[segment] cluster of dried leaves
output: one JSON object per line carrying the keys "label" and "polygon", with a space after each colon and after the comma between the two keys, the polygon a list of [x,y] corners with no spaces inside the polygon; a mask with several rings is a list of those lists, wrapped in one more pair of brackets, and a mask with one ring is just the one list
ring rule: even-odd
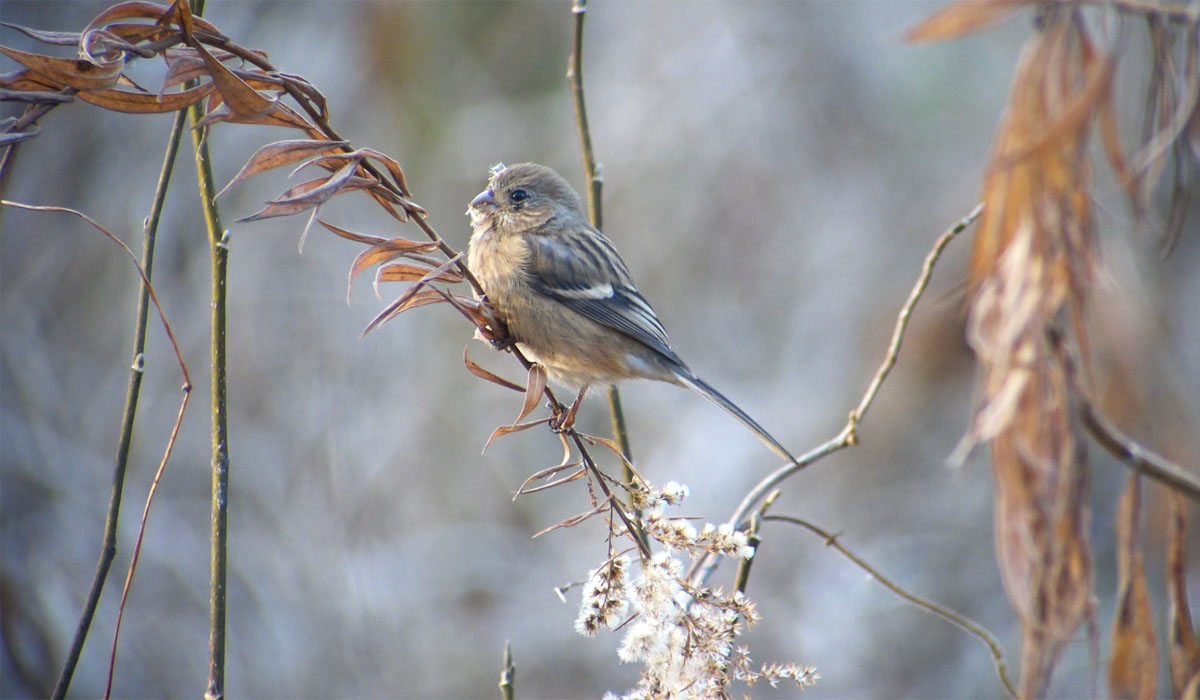
{"label": "cluster of dried leaves", "polygon": [[[1143,140],[1130,157],[1120,141],[1113,85],[1121,53],[1100,47],[1080,6],[1068,3],[1038,4],[1035,30],[1017,66],[1010,99],[983,184],[984,211],[973,247],[968,338],[980,362],[982,394],[969,439],[990,446],[996,491],[995,528],[998,561],[1008,596],[1023,620],[1021,697],[1044,695],[1058,655],[1084,621],[1093,618],[1093,563],[1089,535],[1089,465],[1085,424],[1090,405],[1085,318],[1095,262],[1089,141],[1098,132],[1108,161],[1127,191],[1140,222],[1150,224],[1151,202],[1164,172],[1172,173],[1163,240],[1167,249],[1178,239],[1200,159],[1200,68],[1199,6],[1141,4],[1155,57],[1145,110]],[[1134,475],[1124,496],[1117,521],[1120,590],[1113,630],[1108,684],[1115,698],[1154,697],[1160,660],[1138,533],[1139,477]],[[1200,679],[1200,650],[1188,611],[1182,562],[1184,522],[1183,501],[1176,495],[1170,545],[1170,667],[1175,696],[1195,697]],[[910,39],[947,39],[982,27],[1028,3],[987,0],[954,4],[912,31]]]}
{"label": "cluster of dried leaves", "polygon": [[[469,281],[479,291],[460,259],[425,222],[425,210],[414,202],[398,161],[371,148],[353,149],[329,124],[325,97],[304,78],[276,70],[263,52],[239,46],[204,19],[193,15],[187,2],[177,0],[169,5],[133,0],[107,8],[80,32],[51,32],[7,25],[45,44],[77,47],[78,58],[63,58],[0,47],[1,52],[24,68],[0,77],[0,100],[28,103],[24,114],[0,124],[0,146],[5,147],[5,165],[10,146],[38,135],[37,120],[55,106],[77,98],[100,107],[124,113],[165,113],[201,104],[204,113],[193,128],[229,123],[280,126],[300,131],[304,138],[274,142],[259,149],[218,196],[255,174],[298,163],[292,174],[311,167],[326,172],[286,190],[259,211],[239,221],[246,222],[312,211],[301,239],[318,220],[321,205],[339,195],[362,190],[399,222],[413,220],[430,239],[423,242],[358,234],[321,221],[334,234],[369,246],[353,263],[349,280],[377,265],[376,282],[399,281],[417,282],[374,319],[367,331],[411,308],[446,301],[467,316],[489,338],[503,337],[504,330],[475,300],[426,285]],[[127,62],[158,57],[165,61],[164,77],[155,92],[138,85],[125,74]],[[295,108],[282,101],[285,95],[295,101]],[[400,257],[412,262],[393,262]]]}

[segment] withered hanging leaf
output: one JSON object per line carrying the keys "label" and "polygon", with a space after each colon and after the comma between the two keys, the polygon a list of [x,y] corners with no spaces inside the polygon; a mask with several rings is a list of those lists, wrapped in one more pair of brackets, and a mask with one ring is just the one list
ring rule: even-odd
{"label": "withered hanging leaf", "polygon": [[346,239],[360,243],[369,244],[375,244],[384,242],[389,239],[378,236],[357,233],[331,224],[323,220],[319,220],[320,223],[335,234]]}
{"label": "withered hanging leaf", "polygon": [[1093,51],[1082,16],[1072,7],[1056,5],[1041,14],[1042,25],[1023,50],[983,187],[986,209],[978,225],[971,263],[972,297],[967,336],[980,365],[981,398],[971,437],[990,442],[996,492],[995,519],[997,559],[1007,595],[1022,619],[1021,697],[1043,696],[1061,651],[1093,611],[1091,546],[1089,540],[1088,467],[1080,388],[1075,382],[1074,352],[1086,363],[1086,337],[1081,323],[1092,269],[1093,236],[1089,194],[1090,172],[1087,150],[1092,114],[1110,86],[1111,62]]}
{"label": "withered hanging leaf", "polygon": [[318,140],[291,140],[279,141],[265,145],[256,151],[234,177],[215,197],[219,197],[231,188],[254,174],[293,163],[318,154],[337,149],[345,145],[345,141]]}
{"label": "withered hanging leaf", "polygon": [[[577,467],[583,464],[582,459],[571,461],[572,451],[564,433],[557,433],[563,448],[563,456],[559,464],[538,471],[526,478],[514,494],[513,498],[514,502],[518,496],[526,493],[530,493],[544,489],[542,487],[526,490],[531,483],[553,476],[566,469]],[[553,483],[563,483],[578,477],[574,475],[565,480],[560,479]]]}
{"label": "withered hanging leaf", "polygon": [[24,102],[29,103],[60,104],[74,101],[74,94],[64,94],[60,92],[44,91],[19,91],[0,88],[0,102]]}
{"label": "withered hanging leaf", "polygon": [[1158,654],[1151,606],[1138,534],[1141,491],[1139,477],[1133,473],[1122,497],[1116,520],[1117,540],[1118,596],[1111,637],[1111,656],[1108,672],[1109,687],[1112,697],[1125,700],[1154,697],[1157,683],[1158,667]]}
{"label": "withered hanging leaf", "polygon": [[314,179],[293,187],[286,191],[278,198],[269,202],[268,206],[256,213],[238,220],[241,223],[297,213],[318,205],[337,195],[365,187],[374,182],[354,177],[352,165],[348,165],[329,177]]}
{"label": "withered hanging leaf", "polygon": [[242,223],[298,213],[322,203],[318,201],[310,202],[303,199],[304,195],[326,184],[329,178],[318,178],[295,186],[284,192],[280,199],[269,202],[266,207],[251,215],[238,219],[237,223]]}
{"label": "withered hanging leaf", "polygon": [[580,466],[583,460],[578,460],[571,465],[579,468],[568,476],[553,480],[535,487],[528,487],[527,483],[522,485],[514,495],[513,501],[520,495],[527,495],[554,488],[579,479],[583,477],[586,473],[586,468]]}
{"label": "withered hanging leaf", "polygon": [[136,44],[143,42],[159,42],[169,36],[174,35],[178,37],[178,41],[182,43],[182,37],[177,30],[155,24],[133,23],[117,23],[104,25],[104,29],[112,34],[121,38],[127,42]]}
{"label": "withered hanging leaf", "polygon": [[313,139],[318,139],[324,134],[304,117],[282,102],[275,102],[273,107],[268,113],[255,117],[242,117],[234,115],[224,120],[233,123],[237,123],[270,126],[278,126],[299,129]]}
{"label": "withered hanging leaf", "polygon": [[196,51],[206,64],[213,82],[234,117],[241,120],[258,118],[267,115],[278,103],[262,94],[234,73],[211,53],[204,46],[194,35],[195,27],[200,23],[193,16],[187,3],[176,2],[172,6],[183,32],[185,43]]}
{"label": "withered hanging leaf", "polygon": [[159,90],[165,91],[174,86],[182,84],[190,80],[197,80],[208,76],[207,66],[202,59],[195,55],[173,55],[173,50],[169,50],[164,53],[168,69]]}
{"label": "withered hanging leaf", "polygon": [[109,87],[116,83],[125,63],[115,60],[105,65],[97,65],[89,61],[78,59],[57,58],[43,55],[30,53],[0,46],[0,52],[29,69],[58,83],[82,90],[95,90]]}
{"label": "withered hanging leaf", "polygon": [[506,435],[521,431],[550,422],[550,417],[541,419],[519,424],[499,426],[492,433],[487,440],[483,449],[483,453],[496,438]]}
{"label": "withered hanging leaf", "polygon": [[398,161],[387,155],[369,148],[358,149],[368,157],[383,163],[386,168],[392,176],[402,195],[406,197],[411,197],[412,195],[407,185],[404,174]]}
{"label": "withered hanging leaf", "polygon": [[546,369],[539,364],[535,363],[530,366],[527,375],[527,382],[521,412],[515,420],[514,425],[518,423],[532,412],[540,402],[546,386],[547,378]]}
{"label": "withered hanging leaf", "polygon": [[610,506],[608,499],[606,499],[591,510],[571,517],[563,520],[534,534],[531,538],[535,539],[556,529],[573,527],[602,512]]}
{"label": "withered hanging leaf", "polygon": [[29,37],[46,44],[66,46],[74,46],[78,44],[81,34],[77,32],[65,32],[37,30],[6,22],[0,21],[0,25],[17,31]]}
{"label": "withered hanging leaf", "polygon": [[647,483],[638,473],[630,459],[625,455],[618,444],[612,439],[585,434],[580,434],[580,437],[591,444],[603,446],[612,452],[623,464],[627,468],[643,483]]}
{"label": "withered hanging leaf", "polygon": [[[165,5],[139,0],[132,0],[114,5],[104,10],[91,21],[84,31],[125,19],[142,19],[157,22],[173,19],[178,11],[177,4]],[[191,23],[192,30],[199,29],[215,37],[225,37],[213,24],[200,17],[193,17],[188,8],[188,18]]]}
{"label": "withered hanging leaf", "polygon": [[[366,250],[359,253],[350,267],[350,273],[347,286],[351,285],[363,270],[398,257],[415,253],[433,252],[439,248],[437,243],[418,243],[418,241],[399,238],[392,238],[370,247]],[[378,276],[376,282],[383,281],[394,282],[419,280],[427,274],[430,268],[419,268],[414,265],[409,271],[416,276],[400,277],[401,270],[396,270],[387,281]],[[461,274],[457,280],[445,280],[448,281],[462,281]],[[415,274],[419,269],[421,274]]]}
{"label": "withered hanging leaf", "polygon": [[[381,266],[377,271],[375,280],[376,285],[380,282],[394,282],[415,281],[426,278],[432,270],[428,267],[407,263],[392,263]],[[463,278],[462,274],[453,270],[447,270],[430,278],[430,281],[437,281],[451,283],[461,282]]]}
{"label": "withered hanging leaf", "polygon": [[428,253],[438,250],[438,244],[434,242],[421,242],[400,238],[383,240],[360,253],[353,261],[349,276],[350,282],[364,270],[374,265],[407,255]]}
{"label": "withered hanging leaf", "polygon": [[26,131],[18,132],[10,132],[0,130],[0,146],[4,146],[26,140],[37,136],[41,130],[37,125],[31,125]]}
{"label": "withered hanging leaf", "polygon": [[464,347],[463,359],[469,371],[479,377],[503,387],[507,388],[520,392],[525,392],[524,388],[513,382],[504,379],[487,370],[470,360],[468,356],[468,348]]}
{"label": "withered hanging leaf", "polygon": [[313,85],[301,76],[280,72],[274,72],[272,75],[288,86],[308,97],[317,108],[319,114],[322,119],[328,119],[327,102],[326,97]]}
{"label": "withered hanging leaf", "polygon": [[214,90],[210,82],[188,90],[160,95],[114,89],[77,92],[79,99],[94,105],[117,112],[146,114],[170,112],[185,108],[202,100]]}
{"label": "withered hanging leaf", "polygon": [[374,318],[359,336],[364,337],[377,327],[408,310],[429,304],[445,302],[445,297],[435,289],[421,289],[416,284],[389,305]]}
{"label": "withered hanging leaf", "polygon": [[960,0],[942,8],[920,23],[906,32],[904,39],[911,42],[931,41],[956,38],[972,32],[979,31],[1002,20],[1010,14],[1034,0]]}
{"label": "withered hanging leaf", "polygon": [[446,301],[477,328],[476,336],[484,340],[492,342],[493,336],[487,319],[478,300],[465,297],[461,295],[449,293],[443,290],[438,289],[443,295]]}
{"label": "withered hanging leaf", "polygon": [[[373,319],[361,335],[364,336],[376,327],[409,309],[418,306],[439,301],[451,302],[452,296],[438,290],[423,290],[423,287],[436,277],[458,264],[464,253],[459,253],[425,275]],[[432,292],[437,298],[419,303],[414,303],[414,299],[426,297],[428,292]]]}
{"label": "withered hanging leaf", "polygon": [[126,54],[133,54],[143,58],[150,58],[156,55],[153,50],[137,46],[129,41],[105,29],[93,29],[82,36],[79,50],[82,57],[98,65],[113,61],[123,60]]}
{"label": "withered hanging leaf", "polygon": [[26,69],[21,71],[16,71],[0,75],[0,87],[14,91],[28,92],[45,91],[59,91],[64,89],[68,86]]}
{"label": "withered hanging leaf", "polygon": [[[142,3],[138,0],[124,4],[131,5],[138,5],[145,4],[163,11],[157,21],[161,25],[173,21],[183,32],[185,39],[189,41],[194,38],[200,38],[211,43],[225,43],[230,40],[212,24],[200,16],[195,15],[191,12],[189,0],[174,0],[169,7],[164,7],[150,3]],[[92,23],[96,24],[100,17]]]}
{"label": "withered hanging leaf", "polygon": [[1183,496],[1177,492],[1172,494],[1171,518],[1168,541],[1166,570],[1169,596],[1168,639],[1170,673],[1175,697],[1185,697],[1190,682],[1193,698],[1196,692],[1196,684],[1200,677],[1200,643],[1197,639],[1187,594],[1186,575],[1187,566],[1186,547],[1187,518]]}

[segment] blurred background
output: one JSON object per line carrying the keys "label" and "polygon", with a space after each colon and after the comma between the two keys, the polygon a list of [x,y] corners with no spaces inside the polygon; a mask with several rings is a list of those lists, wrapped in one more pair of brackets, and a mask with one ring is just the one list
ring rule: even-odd
{"label": "blurred background", "polygon": [[[292,184],[275,171],[252,179],[220,200],[231,238],[229,294],[230,506],[227,690],[231,697],[495,697],[503,642],[513,641],[518,696],[583,698],[632,687],[639,669],[617,663],[618,634],[576,635],[578,588],[560,603],[552,588],[581,579],[607,555],[599,520],[532,540],[534,532],[589,507],[582,483],[512,501],[525,476],[560,460],[559,441],[540,429],[505,437],[480,454],[488,434],[517,415],[522,398],[465,372],[461,349],[497,373],[523,382],[519,365],[471,338],[471,327],[443,305],[412,311],[360,340],[361,329],[401,287],[376,300],[364,275],[346,306],[346,270],[361,247],[318,230],[296,251],[304,216],[235,224]],[[584,75],[596,157],[603,163],[605,224],[685,359],[799,454],[837,433],[880,362],[898,311],[934,238],[972,207],[1030,16],[1020,13],[994,30],[952,43],[907,46],[901,33],[941,5],[937,2],[595,2],[587,16]],[[0,690],[5,697],[48,695],[67,650],[98,555],[131,354],[137,275],[117,246],[72,216],[0,209],[0,556],[3,647]],[[305,76],[327,95],[335,127],[354,143],[395,155],[439,234],[461,250],[470,231],[462,213],[496,161],[548,163],[582,189],[583,174],[565,74],[573,21],[568,2],[213,2],[205,16],[240,44],[266,51],[279,69]],[[983,453],[956,469],[946,462],[969,423],[974,374],[961,323],[968,234],[952,243],[917,311],[898,365],[860,429],[861,442],[791,479],[774,510],[819,522],[896,582],[972,617],[998,634],[1015,674],[1020,632],[993,563],[990,468]],[[209,531],[208,257],[188,146],[181,151],[160,232],[154,279],[197,386],[156,499],[121,632],[115,697],[199,696],[206,680]],[[977,640],[907,605],[804,531],[768,526],[748,590],[765,619],[744,637],[756,661],[814,664],[823,678],[807,697],[1001,697],[988,649]],[[1095,378],[1112,417],[1151,447],[1194,466],[1200,400],[1200,240],[1187,234],[1169,258],[1129,224],[1122,190],[1099,168],[1095,199],[1104,266],[1096,281]],[[114,114],[77,102],[54,110],[19,153],[6,198],[81,209],[138,249],[172,118]],[[639,382],[623,391],[637,465],[652,482],[681,481],[692,490],[680,513],[719,522],[777,461],[748,431],[696,395],[665,385]],[[153,317],[116,560],[71,689],[73,697],[102,694],[119,594],[144,500],[180,402],[180,374],[160,324]],[[1093,538],[1102,654],[1115,596],[1112,514],[1127,471],[1093,447]],[[3,21],[49,30],[77,31],[110,3],[5,0]],[[294,134],[262,127],[218,125],[208,135],[222,185],[259,145]],[[325,207],[322,218],[359,232],[420,238],[419,230],[390,221],[368,198],[350,194]],[[1059,664],[1052,695],[1090,695],[1098,678],[1083,631]],[[1147,563],[1158,616],[1165,617],[1162,574],[1163,492],[1147,489]],[[582,409],[581,428],[604,435],[608,408],[595,398]],[[1121,74],[1121,108],[1140,105],[1137,69]],[[50,51],[10,29],[0,28],[5,46]],[[1200,604],[1200,554],[1191,552],[1192,604]],[[793,697],[798,690],[757,686],[756,697]],[[153,86],[159,64],[133,69]],[[733,571],[726,566],[713,580],[729,587]]]}

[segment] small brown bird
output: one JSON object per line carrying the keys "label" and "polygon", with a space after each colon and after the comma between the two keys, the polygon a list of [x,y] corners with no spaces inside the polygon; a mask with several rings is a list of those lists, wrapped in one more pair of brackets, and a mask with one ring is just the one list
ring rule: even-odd
{"label": "small brown bird", "polygon": [[468,252],[468,266],[524,354],[544,367],[550,379],[580,392],[566,418],[568,426],[590,384],[609,385],[625,379],[648,378],[690,388],[721,407],[748,427],[781,458],[794,463],[796,459],[772,436],[735,404],[699,378],[671,348],[668,335],[651,307],[636,288],[627,267],[610,241],[586,220],[578,194],[554,170],[531,162],[506,167],[502,164],[495,166],[487,188],[472,200],[468,211],[473,229]]}

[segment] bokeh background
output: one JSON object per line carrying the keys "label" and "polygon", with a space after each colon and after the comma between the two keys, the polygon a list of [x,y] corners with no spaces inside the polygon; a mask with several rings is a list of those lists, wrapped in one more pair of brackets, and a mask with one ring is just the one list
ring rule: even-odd
{"label": "bokeh background", "polygon": [[[469,326],[444,306],[415,310],[360,340],[359,332],[382,305],[363,276],[346,306],[345,273],[359,246],[316,230],[297,252],[304,217],[233,224],[290,185],[282,172],[258,176],[220,201],[231,235],[229,337],[231,468],[228,694],[235,697],[494,697],[504,640],[513,641],[520,697],[593,697],[632,686],[638,669],[616,662],[617,633],[587,639],[574,633],[578,588],[561,604],[551,589],[583,577],[606,556],[600,521],[530,539],[539,529],[588,507],[581,484],[511,500],[525,476],[560,459],[558,441],[540,430],[516,434],[480,452],[491,429],[515,417],[521,398],[465,372],[461,349],[492,370],[520,380],[517,363],[472,340]],[[835,434],[879,363],[898,311],[935,236],[972,207],[1030,16],[1020,14],[987,33],[939,45],[905,45],[900,36],[939,2],[621,2],[598,2],[588,11],[584,72],[596,156],[603,163],[605,224],[688,362],[798,452]],[[136,274],[117,247],[73,216],[0,210],[0,549],[3,646],[0,691],[6,697],[47,695],[63,658],[97,559],[131,352]],[[267,51],[278,68],[307,77],[328,95],[334,125],[353,142],[397,156],[435,229],[461,250],[469,232],[463,212],[494,162],[543,161],[581,187],[583,178],[565,74],[573,20],[568,2],[213,2],[205,15],[238,43]],[[861,428],[862,445],[836,454],[789,481],[775,510],[820,522],[897,582],[978,620],[999,635],[1014,671],[1020,633],[992,560],[990,471],[983,453],[956,469],[946,462],[969,422],[974,367],[961,333],[967,237],[952,243],[915,318],[898,366]],[[155,283],[197,384],[180,438],[157,495],[122,631],[114,692],[117,697],[198,696],[206,676],[209,502],[207,357],[208,262],[190,155],[179,159],[159,236]],[[991,697],[1003,695],[986,648],[977,640],[901,602],[806,532],[770,526],[748,588],[765,620],[744,637],[755,660],[813,663],[823,678],[807,697]],[[1095,191],[1104,265],[1096,280],[1095,379],[1114,418],[1148,445],[1196,465],[1200,401],[1200,211],[1170,258],[1129,224],[1122,190],[1100,169]],[[138,248],[171,117],[116,115],[79,103],[55,109],[20,152],[6,198],[81,209]],[[750,434],[705,400],[667,385],[632,384],[624,392],[636,460],[650,480],[688,483],[692,495],[680,512],[719,522],[776,461]],[[118,598],[143,503],[180,400],[180,376],[161,326],[153,320],[116,562],[71,691],[76,697],[102,694]],[[1101,652],[1115,592],[1111,516],[1126,471],[1094,448],[1093,523]],[[2,20],[43,29],[78,30],[109,3],[5,0]],[[267,128],[218,125],[209,136],[222,185],[260,144],[294,135]],[[327,206],[323,217],[356,231],[419,237],[381,214],[371,201],[351,194]],[[1092,695],[1098,678],[1083,632],[1059,665],[1053,695]],[[1145,521],[1151,588],[1162,617],[1162,492],[1150,488]],[[589,433],[607,430],[605,403],[593,398],[580,420]],[[1135,69],[1121,75],[1120,108],[1140,105]],[[1192,604],[1199,604],[1200,557],[1191,553]],[[46,50],[5,27],[4,45]],[[755,687],[757,697],[793,697],[796,689]],[[133,69],[153,85],[158,65]]]}

